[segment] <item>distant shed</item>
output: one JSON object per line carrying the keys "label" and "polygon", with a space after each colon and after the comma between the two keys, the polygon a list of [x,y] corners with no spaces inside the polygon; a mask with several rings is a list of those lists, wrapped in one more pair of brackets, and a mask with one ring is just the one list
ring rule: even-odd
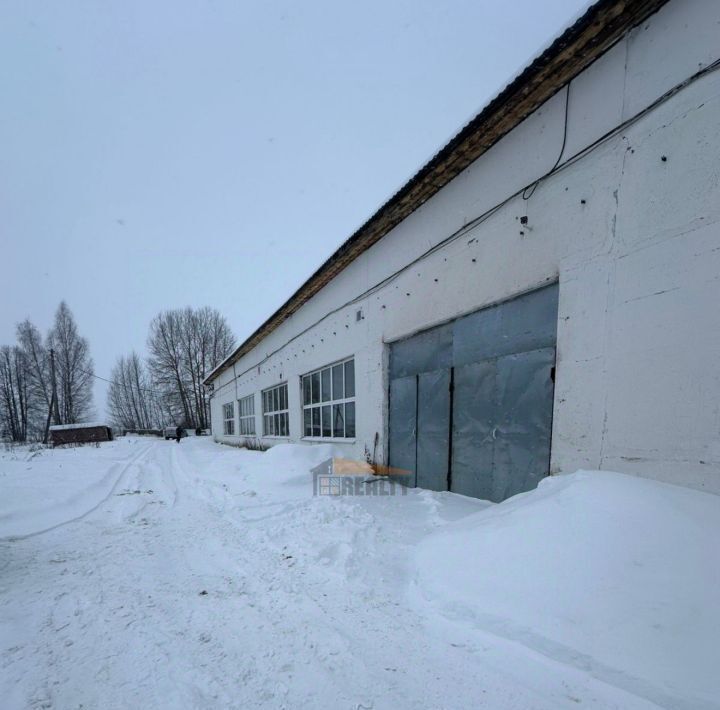
{"label": "distant shed", "polygon": [[109,426],[99,423],[76,423],[78,424],[55,425],[50,427],[50,441],[53,446],[68,444],[92,443],[95,442],[110,441],[113,439],[112,430]]}

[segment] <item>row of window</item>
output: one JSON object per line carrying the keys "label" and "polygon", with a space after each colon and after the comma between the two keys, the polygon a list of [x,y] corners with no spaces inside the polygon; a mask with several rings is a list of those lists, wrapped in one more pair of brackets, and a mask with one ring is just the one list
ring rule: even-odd
{"label": "row of window", "polygon": [[[350,359],[304,375],[301,379],[303,415],[303,436],[322,438],[355,438],[355,387],[354,360]],[[262,391],[262,414],[263,436],[289,437],[288,385],[283,383]],[[245,436],[256,436],[254,394],[238,400],[238,412],[239,434]],[[225,435],[235,435],[235,423],[234,402],[223,404],[223,431]]]}

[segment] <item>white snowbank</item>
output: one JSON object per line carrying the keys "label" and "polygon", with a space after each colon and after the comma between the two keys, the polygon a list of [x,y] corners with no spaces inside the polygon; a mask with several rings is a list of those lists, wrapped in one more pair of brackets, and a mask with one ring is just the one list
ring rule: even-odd
{"label": "white snowbank", "polygon": [[615,473],[582,471],[572,475],[545,479],[539,488],[446,526],[420,543],[416,558],[416,580],[410,597],[421,611],[515,640],[550,657],[589,671],[592,675],[666,707],[687,708],[719,707],[720,687],[720,497]]}

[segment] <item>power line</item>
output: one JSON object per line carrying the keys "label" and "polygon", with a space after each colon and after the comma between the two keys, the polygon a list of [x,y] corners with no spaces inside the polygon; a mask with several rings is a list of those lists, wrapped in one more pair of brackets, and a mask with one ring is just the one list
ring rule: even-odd
{"label": "power line", "polygon": [[[81,368],[76,368],[81,372],[96,379],[100,380],[109,384],[116,384],[113,380],[102,377],[92,372],[86,371]],[[136,390],[140,391],[147,392],[158,395],[162,395],[166,393],[164,393],[157,390],[150,389],[142,387],[137,387]]]}
{"label": "power line", "polygon": [[[569,105],[570,95],[570,88],[572,81],[569,81],[566,86],[565,108],[564,117],[564,123],[563,136],[561,148],[557,159],[553,166],[547,174],[547,175],[552,174],[559,165],[566,147],[568,128]],[[532,196],[540,182],[544,178],[540,178],[528,188],[525,188],[522,193],[522,198],[527,201]]]}

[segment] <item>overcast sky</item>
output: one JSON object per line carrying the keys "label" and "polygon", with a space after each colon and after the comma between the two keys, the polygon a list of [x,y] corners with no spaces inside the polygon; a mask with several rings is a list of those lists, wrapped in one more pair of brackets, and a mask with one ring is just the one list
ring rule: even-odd
{"label": "overcast sky", "polygon": [[[149,320],[160,310],[190,305],[218,307],[241,341],[275,310],[307,276],[588,4],[586,0],[449,0],[277,2],[134,0],[49,2],[1,0],[0,21],[0,344],[13,343],[15,322],[29,316],[45,333],[60,299],[66,299],[90,345],[97,375],[108,377],[116,357],[133,349],[144,353]],[[99,413],[103,414],[106,385],[98,380],[95,392]]]}

